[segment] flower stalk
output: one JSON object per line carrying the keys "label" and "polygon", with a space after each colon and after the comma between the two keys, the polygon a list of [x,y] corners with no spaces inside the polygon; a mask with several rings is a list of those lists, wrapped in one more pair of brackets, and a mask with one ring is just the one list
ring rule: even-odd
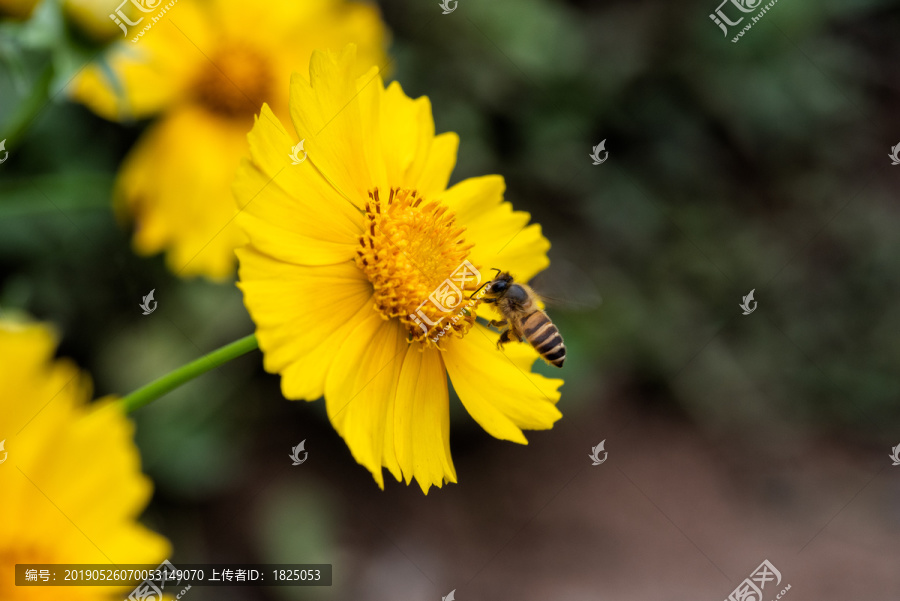
{"label": "flower stalk", "polygon": [[144,406],[193,379],[223,364],[258,348],[258,343],[255,334],[251,334],[228,344],[170,372],[134,391],[123,398],[122,403],[126,412],[131,412]]}

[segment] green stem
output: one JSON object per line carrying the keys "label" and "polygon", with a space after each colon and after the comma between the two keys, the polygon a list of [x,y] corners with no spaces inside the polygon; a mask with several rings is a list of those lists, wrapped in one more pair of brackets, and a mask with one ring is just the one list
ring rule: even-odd
{"label": "green stem", "polygon": [[226,345],[191,362],[178,368],[138,389],[123,398],[122,402],[126,412],[131,412],[144,406],[189,381],[227,362],[258,348],[258,343],[254,333]]}

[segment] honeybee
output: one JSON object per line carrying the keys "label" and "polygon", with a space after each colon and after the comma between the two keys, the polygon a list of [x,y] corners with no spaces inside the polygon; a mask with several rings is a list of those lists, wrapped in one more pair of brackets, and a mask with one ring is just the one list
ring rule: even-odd
{"label": "honeybee", "polygon": [[539,305],[536,293],[527,285],[515,283],[509,272],[501,272],[497,268],[497,277],[484,285],[483,302],[494,303],[504,319],[490,321],[491,325],[497,327],[507,326],[502,332],[497,344],[499,350],[514,337],[519,343],[524,338],[533,346],[545,361],[557,367],[562,367],[566,356],[566,348],[558,329]]}

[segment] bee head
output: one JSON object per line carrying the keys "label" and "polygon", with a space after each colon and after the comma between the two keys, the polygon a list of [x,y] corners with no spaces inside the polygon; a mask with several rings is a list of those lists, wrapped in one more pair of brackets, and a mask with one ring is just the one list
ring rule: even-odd
{"label": "bee head", "polygon": [[[472,295],[473,298],[480,290],[484,289],[484,295],[495,298],[505,293],[509,288],[513,281],[512,276],[507,272],[501,272],[498,268],[493,268],[497,273],[497,277],[482,284]],[[485,302],[494,302],[491,300],[485,299]]]}
{"label": "bee head", "polygon": [[487,289],[487,294],[497,295],[501,295],[507,291],[513,282],[513,277],[507,272],[502,272],[498,271],[497,277],[488,284]]}

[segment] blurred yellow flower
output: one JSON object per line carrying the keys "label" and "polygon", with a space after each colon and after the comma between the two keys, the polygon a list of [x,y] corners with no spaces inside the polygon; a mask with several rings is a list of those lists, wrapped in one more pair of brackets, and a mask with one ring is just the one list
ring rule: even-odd
{"label": "blurred yellow flower", "polygon": [[[435,134],[429,98],[410,99],[396,82],[385,88],[375,67],[360,78],[352,45],[340,55],[316,51],[311,58],[309,79],[294,74],[291,83],[290,110],[296,137],[286,131],[274,112],[265,105],[250,135],[250,159],[243,161],[235,183],[240,222],[250,242],[238,251],[240,284],[269,372],[282,374],[281,388],[286,398],[312,400],[325,396],[328,416],[355,456],[383,489],[383,465],[399,480],[415,478],[423,490],[457,480],[449,448],[449,402],[447,374],[469,414],[491,435],[527,445],[521,429],[549,429],[561,415],[555,406],[562,380],[546,378],[529,371],[538,354],[528,344],[510,344],[501,353],[495,346],[497,335],[475,321],[474,312],[460,314],[447,335],[433,341],[445,321],[424,331],[415,317],[419,304],[467,259],[475,266],[503,267],[525,282],[548,265],[549,243],[527,213],[514,211],[503,199],[504,180],[496,175],[470,179],[446,189],[459,147],[456,133]],[[306,159],[297,166],[287,155],[298,140],[305,140]],[[429,321],[438,322],[435,306],[421,308]],[[486,304],[478,312],[488,315]]]}
{"label": "blurred yellow flower", "polygon": [[70,599],[79,601],[123,598],[122,589],[111,587],[15,587],[13,574],[15,563],[141,563],[158,565],[170,551],[166,539],[140,525],[136,520],[151,495],[152,483],[141,474],[139,454],[132,440],[133,428],[117,403],[107,400],[88,405],[91,393],[90,379],[68,360],[53,360],[56,338],[46,326],[0,321],[0,440],[4,441],[4,452],[0,454],[0,523],[0,598],[5,601]]}
{"label": "blurred yellow flower", "polygon": [[114,193],[119,216],[135,220],[134,246],[142,255],[166,251],[169,268],[183,277],[203,275],[218,279],[234,275],[234,248],[247,241],[232,221],[235,209],[230,187],[241,157],[246,151],[246,135],[261,104],[268,101],[276,113],[287,118],[288,76],[298,64],[306,64],[314,48],[341,48],[350,41],[358,43],[369,64],[385,62],[386,31],[375,6],[341,0],[274,0],[261,6],[244,0],[183,0],[159,4],[159,9],[172,6],[154,23],[155,13],[145,13],[143,21],[128,29],[128,38],[116,45],[106,60],[114,77],[111,81],[103,65],[92,65],[73,82],[73,96],[103,117],[114,120],[140,118],[163,112],[163,116],[148,129],[124,161]]}

